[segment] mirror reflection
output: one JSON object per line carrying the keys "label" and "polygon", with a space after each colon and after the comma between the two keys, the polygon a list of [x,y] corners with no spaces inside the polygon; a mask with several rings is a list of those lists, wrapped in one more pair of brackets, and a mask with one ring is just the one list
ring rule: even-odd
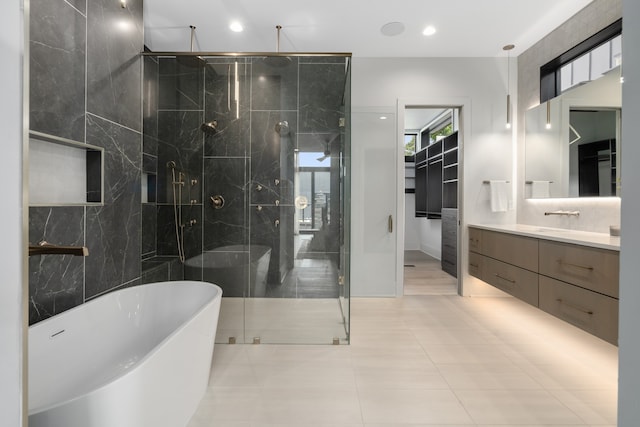
{"label": "mirror reflection", "polygon": [[525,197],[533,198],[603,197],[620,196],[620,132],[621,98],[620,69],[618,66],[600,78],[580,85],[547,102],[530,109],[525,114]]}

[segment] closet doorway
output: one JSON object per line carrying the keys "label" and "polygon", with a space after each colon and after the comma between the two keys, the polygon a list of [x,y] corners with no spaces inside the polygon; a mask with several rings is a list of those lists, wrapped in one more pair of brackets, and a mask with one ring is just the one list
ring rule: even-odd
{"label": "closet doorway", "polygon": [[460,130],[460,107],[454,106],[437,107],[413,105],[404,105],[404,121],[397,123],[403,127],[404,155],[404,174],[401,192],[404,196],[404,236],[402,250],[403,262],[403,295],[459,295],[458,271],[459,233],[459,185],[462,136]]}

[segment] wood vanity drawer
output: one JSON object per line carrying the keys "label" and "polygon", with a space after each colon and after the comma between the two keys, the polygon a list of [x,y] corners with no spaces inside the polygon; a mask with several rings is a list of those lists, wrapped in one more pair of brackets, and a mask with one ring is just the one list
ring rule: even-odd
{"label": "wood vanity drawer", "polygon": [[617,345],[618,335],[618,300],[589,290],[540,275],[539,290],[539,307],[543,310],[611,343]]}
{"label": "wood vanity drawer", "polygon": [[482,262],[482,280],[534,306],[538,306],[538,274],[488,257],[483,257]]}
{"label": "wood vanity drawer", "polygon": [[469,227],[469,250],[472,252],[481,253],[482,230],[475,228]]}
{"label": "wood vanity drawer", "polygon": [[548,241],[540,241],[540,273],[550,277],[574,284],[615,298],[619,297],[619,252],[584,246],[571,245]]}
{"label": "wood vanity drawer", "polygon": [[483,256],[476,253],[470,252],[468,262],[468,272],[470,275],[482,280],[482,270]]}
{"label": "wood vanity drawer", "polygon": [[534,272],[538,272],[538,239],[519,236],[511,234],[495,232],[483,230],[482,235],[482,254],[496,259]]}

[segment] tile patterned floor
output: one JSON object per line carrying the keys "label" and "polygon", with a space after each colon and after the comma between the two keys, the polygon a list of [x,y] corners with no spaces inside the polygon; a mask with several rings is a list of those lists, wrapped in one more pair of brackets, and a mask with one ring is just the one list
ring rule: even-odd
{"label": "tile patterned floor", "polygon": [[553,426],[557,427],[584,426],[612,427],[616,425],[617,380],[617,348],[514,298],[487,297],[465,298],[453,295],[407,295],[401,298],[353,298],[351,305],[351,345],[216,345],[209,388],[188,427],[328,427],[515,426],[532,427]]}

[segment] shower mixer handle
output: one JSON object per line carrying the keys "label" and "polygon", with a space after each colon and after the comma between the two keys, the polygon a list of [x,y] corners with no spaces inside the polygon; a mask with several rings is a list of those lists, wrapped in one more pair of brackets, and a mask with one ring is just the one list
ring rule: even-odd
{"label": "shower mixer handle", "polygon": [[215,209],[221,209],[225,204],[225,199],[220,195],[214,195],[216,196],[211,196],[210,199]]}

